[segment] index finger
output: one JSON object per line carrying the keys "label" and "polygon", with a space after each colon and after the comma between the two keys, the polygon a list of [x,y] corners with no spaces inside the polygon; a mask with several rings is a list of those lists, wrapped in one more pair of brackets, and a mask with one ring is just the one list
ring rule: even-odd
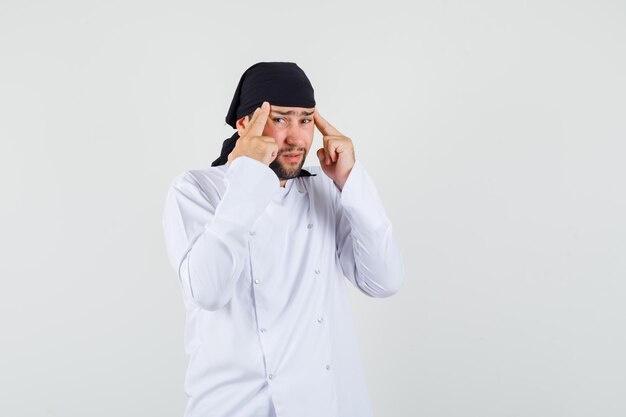
{"label": "index finger", "polygon": [[252,117],[247,133],[249,132],[252,136],[262,136],[264,128],[265,127],[270,110],[270,104],[267,102],[263,102],[262,106],[261,106],[259,111]]}
{"label": "index finger", "polygon": [[314,121],[316,126],[319,130],[324,136],[342,136],[342,134],[320,115],[319,111],[315,107],[314,114]]}

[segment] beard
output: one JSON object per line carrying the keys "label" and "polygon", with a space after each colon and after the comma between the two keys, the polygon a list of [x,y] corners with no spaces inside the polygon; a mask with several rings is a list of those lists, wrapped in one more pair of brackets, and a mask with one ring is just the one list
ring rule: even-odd
{"label": "beard", "polygon": [[[269,168],[274,171],[280,180],[285,180],[297,177],[300,173],[307,155],[305,148],[297,147],[284,149],[279,151],[275,159],[270,163]],[[284,154],[294,153],[296,152],[303,152],[300,162],[293,162],[283,161],[280,157]]]}

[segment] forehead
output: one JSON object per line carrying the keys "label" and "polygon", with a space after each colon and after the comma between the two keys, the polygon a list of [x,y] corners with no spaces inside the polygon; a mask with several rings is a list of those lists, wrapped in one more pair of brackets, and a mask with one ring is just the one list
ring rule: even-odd
{"label": "forehead", "polygon": [[311,116],[314,112],[314,108],[292,107],[288,107],[272,105],[270,107],[271,112],[276,113],[283,115],[298,116]]}

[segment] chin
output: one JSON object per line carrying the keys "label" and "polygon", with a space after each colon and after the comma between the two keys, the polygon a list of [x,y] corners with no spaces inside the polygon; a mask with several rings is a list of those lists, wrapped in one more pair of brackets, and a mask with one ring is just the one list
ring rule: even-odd
{"label": "chin", "polygon": [[269,167],[275,172],[279,179],[284,180],[295,178],[300,174],[302,167],[304,163],[304,158],[297,167],[286,167],[282,164],[276,160],[271,163]]}

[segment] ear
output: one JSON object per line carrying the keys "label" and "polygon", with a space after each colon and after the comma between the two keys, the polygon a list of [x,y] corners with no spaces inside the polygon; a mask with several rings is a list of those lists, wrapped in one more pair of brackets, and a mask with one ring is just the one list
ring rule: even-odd
{"label": "ear", "polygon": [[249,125],[250,124],[250,120],[248,116],[247,115],[242,117],[236,121],[236,126],[240,137],[244,135],[243,134]]}

